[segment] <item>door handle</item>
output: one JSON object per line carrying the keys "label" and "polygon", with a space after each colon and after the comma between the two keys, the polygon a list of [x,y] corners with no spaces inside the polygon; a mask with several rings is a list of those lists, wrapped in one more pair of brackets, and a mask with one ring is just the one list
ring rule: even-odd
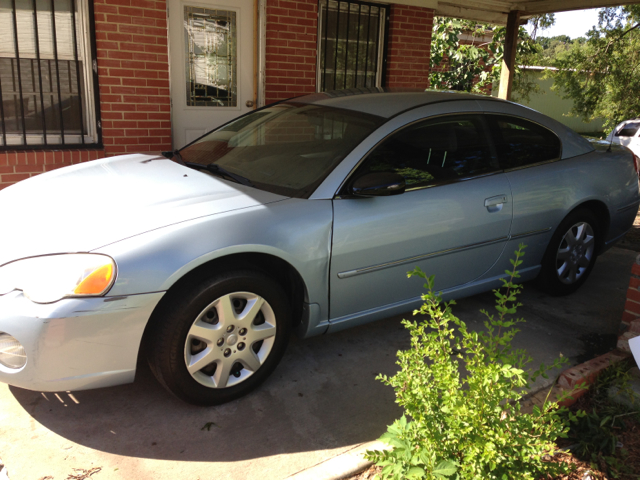
{"label": "door handle", "polygon": [[485,199],[484,205],[490,213],[497,212],[502,209],[504,203],[507,203],[507,196],[503,194],[501,195],[495,196]]}

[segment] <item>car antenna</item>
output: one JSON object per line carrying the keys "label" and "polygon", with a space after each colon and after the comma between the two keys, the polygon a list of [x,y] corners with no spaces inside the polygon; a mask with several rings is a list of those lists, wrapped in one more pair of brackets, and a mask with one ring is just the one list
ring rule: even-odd
{"label": "car antenna", "polygon": [[608,153],[612,152],[611,151],[613,141],[615,133],[616,133],[616,129],[618,125],[618,123],[616,123],[611,133],[611,139],[608,147],[606,151]]}

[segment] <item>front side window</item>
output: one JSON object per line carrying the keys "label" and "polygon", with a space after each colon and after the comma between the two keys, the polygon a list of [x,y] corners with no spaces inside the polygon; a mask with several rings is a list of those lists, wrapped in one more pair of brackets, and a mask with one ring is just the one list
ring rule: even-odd
{"label": "front side window", "polygon": [[457,115],[438,118],[414,124],[389,137],[371,153],[356,173],[355,179],[367,173],[382,172],[393,172],[404,176],[407,189],[430,186],[468,178],[493,172],[498,170],[498,162],[492,155],[487,133],[481,115]]}
{"label": "front side window", "polygon": [[495,143],[501,167],[505,169],[519,168],[542,162],[555,160],[560,158],[562,148],[560,140],[553,132],[542,126],[521,118],[497,115],[487,115],[493,126]]}
{"label": "front side window", "polygon": [[88,4],[86,0],[0,0],[0,149],[54,145],[59,146],[96,145],[98,141],[97,123],[95,107]]}
{"label": "front side window", "polygon": [[358,1],[320,0],[319,7],[317,85],[318,91],[326,91],[344,89],[380,87],[383,83],[383,70],[385,37],[388,30],[388,17],[389,7],[385,5]]}
{"label": "front side window", "polygon": [[282,195],[303,198],[308,197],[344,157],[385,120],[380,117],[351,111],[306,104],[287,102],[263,109],[242,117],[203,137],[180,151],[183,161],[204,165],[215,164],[234,174],[246,178],[256,187]]}

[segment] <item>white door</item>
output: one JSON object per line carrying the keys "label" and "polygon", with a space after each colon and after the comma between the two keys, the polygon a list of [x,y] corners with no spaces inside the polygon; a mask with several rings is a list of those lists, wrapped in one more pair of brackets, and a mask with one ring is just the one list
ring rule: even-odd
{"label": "white door", "polygon": [[212,129],[232,119],[253,109],[254,99],[254,0],[169,0],[170,79],[171,83],[173,148],[180,148]]}

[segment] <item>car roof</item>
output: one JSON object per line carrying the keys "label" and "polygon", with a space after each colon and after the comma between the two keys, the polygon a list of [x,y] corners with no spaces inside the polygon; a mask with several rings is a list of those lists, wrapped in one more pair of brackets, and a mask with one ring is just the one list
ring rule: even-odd
{"label": "car roof", "polygon": [[448,91],[438,91],[406,89],[359,88],[316,93],[295,98],[288,100],[293,102],[314,104],[357,111],[387,118],[392,117],[404,111],[424,105],[452,101],[476,100],[504,103],[510,103],[503,100],[483,95]]}

